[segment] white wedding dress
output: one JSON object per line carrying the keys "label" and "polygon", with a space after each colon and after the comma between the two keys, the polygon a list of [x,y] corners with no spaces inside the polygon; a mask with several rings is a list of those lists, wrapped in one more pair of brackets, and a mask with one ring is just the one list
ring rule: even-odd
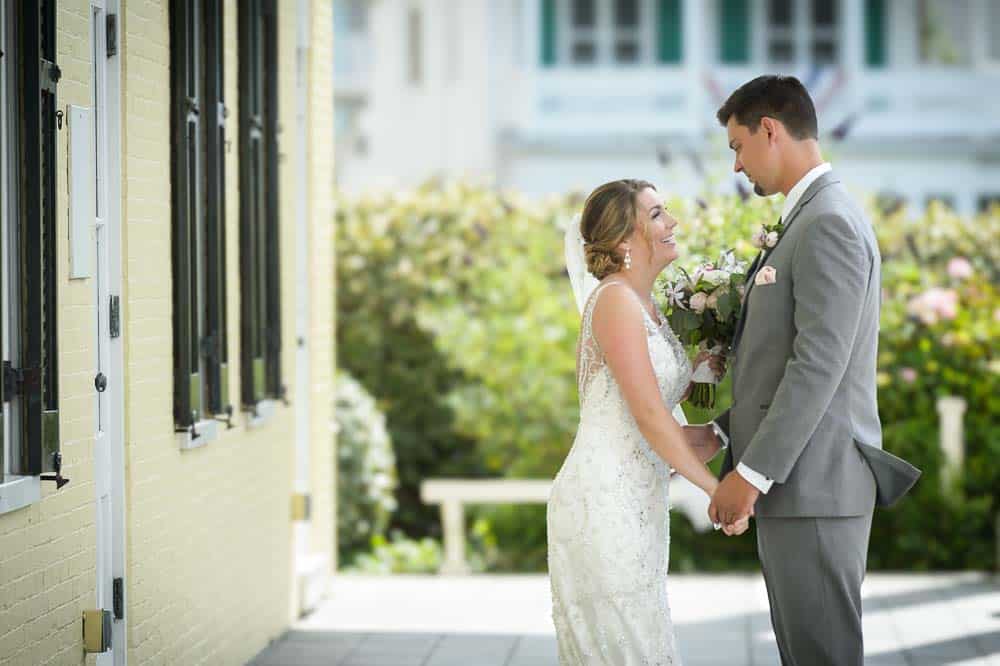
{"label": "white wedding dress", "polygon": [[[597,298],[607,289],[630,289],[627,284],[611,279],[593,290],[583,309],[577,368],[581,419],[572,448],[555,479],[547,508],[548,561],[560,665],[657,666],[679,663],[668,601],[667,582],[669,551],[669,467],[651,448],[641,433],[593,335],[591,322]],[[691,377],[691,367],[682,345],[666,323],[657,325],[643,307],[650,359],[668,412],[680,402]]]}

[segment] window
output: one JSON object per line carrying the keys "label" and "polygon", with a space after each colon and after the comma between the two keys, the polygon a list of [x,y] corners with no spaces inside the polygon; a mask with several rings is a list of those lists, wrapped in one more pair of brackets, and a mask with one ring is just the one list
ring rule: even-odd
{"label": "window", "polygon": [[407,13],[407,64],[408,80],[411,85],[420,85],[423,78],[423,37],[422,16],[420,10],[412,6]]}
{"label": "window", "polygon": [[268,398],[285,398],[281,372],[281,335],[278,146],[277,4],[272,0],[248,0],[239,4],[239,57],[240,162],[241,382],[241,399],[244,410],[256,413],[259,402]]}
{"label": "window", "polygon": [[2,227],[0,234],[2,325],[3,376],[0,385],[3,409],[2,427],[3,445],[0,449],[0,481],[9,481],[18,476],[37,476],[50,471],[56,474],[41,477],[62,486],[58,414],[57,294],[56,161],[57,136],[56,97],[60,71],[56,63],[56,2],[51,0],[29,3],[5,2],[0,7],[2,30],[2,115],[0,132]]}
{"label": "window", "polygon": [[987,35],[988,49],[987,58],[995,63],[1000,63],[1000,2],[993,1],[987,4]]}
{"label": "window", "polygon": [[566,64],[578,66],[612,65],[621,66],[647,65],[654,63],[679,63],[682,56],[682,0],[544,0],[541,4],[541,59],[543,65]]}
{"label": "window", "polygon": [[837,62],[839,56],[837,47],[839,26],[838,7],[837,0],[766,0],[764,27],[764,57],[767,62],[777,64],[788,64],[804,61],[822,65]]}
{"label": "window", "polygon": [[[345,0],[343,3],[343,12],[346,16],[348,28],[351,32],[358,33],[363,33],[368,31],[368,0]],[[338,11],[336,6],[333,11]]]}
{"label": "window", "polygon": [[225,180],[224,163],[225,125],[223,53],[222,42],[223,17],[220,3],[191,0],[176,0],[171,3],[171,84],[172,88],[173,194],[174,416],[176,429],[197,436],[196,423],[230,413],[228,389],[225,295]]}
{"label": "window", "polygon": [[972,31],[972,18],[969,0],[917,0],[917,14],[919,29],[919,58],[921,63],[931,65],[968,65],[971,59],[970,47],[972,41],[969,37]]}

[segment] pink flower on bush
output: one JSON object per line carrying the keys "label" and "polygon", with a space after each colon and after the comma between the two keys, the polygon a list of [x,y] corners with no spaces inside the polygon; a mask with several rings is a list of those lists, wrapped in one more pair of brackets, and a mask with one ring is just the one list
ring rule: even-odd
{"label": "pink flower on bush", "polygon": [[916,370],[911,367],[905,367],[900,369],[899,374],[902,380],[907,383],[910,384],[914,383],[917,379],[918,375]]}
{"label": "pink flower on bush", "polygon": [[970,262],[965,257],[957,256],[948,261],[947,269],[948,275],[955,279],[962,280],[970,278],[973,274],[973,268]]}
{"label": "pink flower on bush", "polygon": [[954,290],[934,287],[911,299],[908,304],[908,312],[926,325],[933,325],[941,319],[948,320],[953,319],[957,316],[958,304],[958,293]]}

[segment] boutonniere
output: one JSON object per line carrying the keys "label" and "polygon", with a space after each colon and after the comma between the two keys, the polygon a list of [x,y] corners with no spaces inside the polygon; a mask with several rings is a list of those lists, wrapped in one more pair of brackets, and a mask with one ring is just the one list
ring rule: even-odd
{"label": "boutonniere", "polygon": [[752,236],[751,241],[754,246],[759,249],[770,249],[776,246],[784,230],[784,224],[780,221],[771,225],[762,225],[760,229]]}

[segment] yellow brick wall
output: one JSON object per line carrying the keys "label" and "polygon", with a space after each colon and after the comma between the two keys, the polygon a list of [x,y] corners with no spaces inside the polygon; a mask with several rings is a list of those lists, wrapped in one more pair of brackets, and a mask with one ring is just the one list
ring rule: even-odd
{"label": "yellow brick wall", "polygon": [[[125,452],[127,640],[129,664],[242,664],[285,629],[294,613],[292,539],[289,504],[294,474],[294,408],[279,405],[268,422],[250,430],[243,419],[202,448],[182,452],[172,426],[172,348],[169,30],[168,0],[124,0],[119,20],[122,85],[122,163],[123,327],[126,377]],[[68,279],[68,260],[59,261],[60,408],[64,474],[73,481],[57,493],[51,483],[43,484],[44,500],[0,517],[0,664],[94,663],[82,653],[80,611],[94,606],[96,547],[93,470],[95,322],[94,281]],[[332,113],[332,29],[329,3],[312,1],[309,114],[311,324],[313,551],[333,553],[333,447],[330,429],[333,366]],[[291,401],[295,401],[295,261],[296,178],[294,153],[296,25],[295,2],[280,2],[281,193],[282,243],[283,370]],[[239,210],[237,0],[225,1],[227,138],[227,248],[230,396],[237,407],[239,392]],[[59,104],[91,105],[89,3],[84,0],[59,0]],[[67,258],[67,134],[59,133],[59,254]]]}

